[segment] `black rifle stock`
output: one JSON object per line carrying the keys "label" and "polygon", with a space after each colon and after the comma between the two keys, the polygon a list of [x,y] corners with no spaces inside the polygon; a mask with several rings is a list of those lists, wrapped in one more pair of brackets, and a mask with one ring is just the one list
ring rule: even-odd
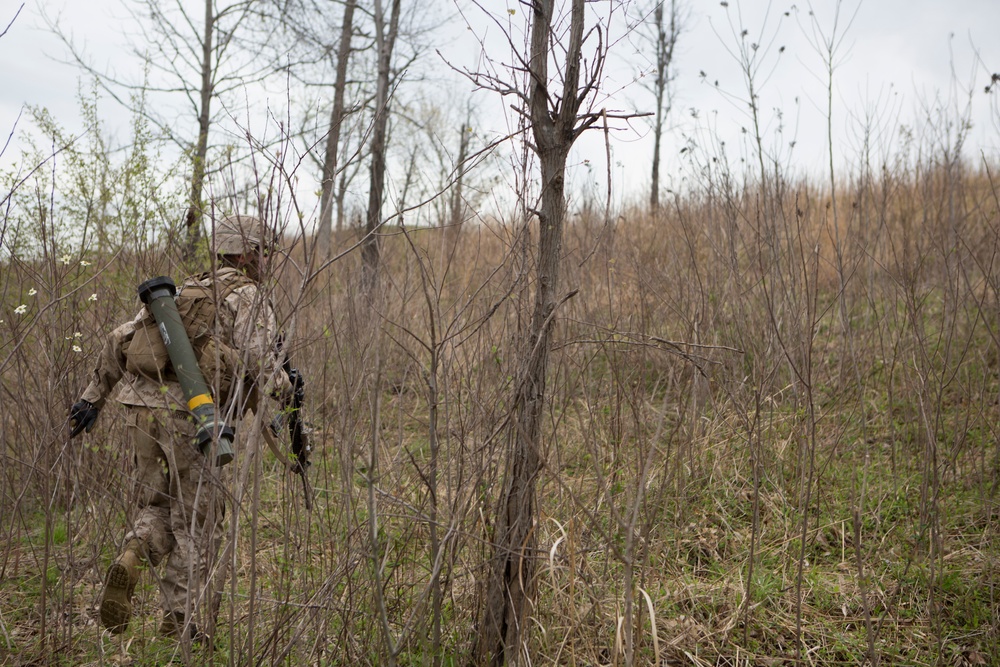
{"label": "black rifle stock", "polygon": [[304,378],[292,365],[289,356],[283,348],[283,338],[278,339],[278,349],[282,359],[282,367],[288,376],[293,388],[292,397],[284,407],[287,417],[287,423],[291,444],[291,448],[295,458],[292,469],[302,480],[306,511],[312,511],[312,490],[307,477],[307,469],[311,464],[309,457],[311,450],[301,419],[301,409],[305,399]]}

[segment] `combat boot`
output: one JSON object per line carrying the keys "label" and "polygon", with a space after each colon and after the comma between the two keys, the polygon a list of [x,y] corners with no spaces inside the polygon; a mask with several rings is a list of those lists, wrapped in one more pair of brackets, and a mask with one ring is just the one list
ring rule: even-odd
{"label": "combat boot", "polygon": [[132,612],[132,597],[139,578],[139,567],[141,562],[142,544],[134,539],[128,542],[124,550],[108,570],[100,607],[100,616],[102,624],[113,634],[120,634],[127,628]]}
{"label": "combat boot", "polygon": [[185,614],[181,611],[169,611],[164,613],[164,616],[158,631],[160,635],[168,637],[179,637],[184,626],[185,622]]}
{"label": "combat boot", "polygon": [[[167,611],[164,615],[158,631],[161,636],[174,638],[179,640],[183,638],[183,633],[186,623],[186,618],[184,612],[180,611]],[[206,646],[211,645],[211,640],[208,634],[200,630],[194,622],[187,623],[187,638],[194,643]]]}

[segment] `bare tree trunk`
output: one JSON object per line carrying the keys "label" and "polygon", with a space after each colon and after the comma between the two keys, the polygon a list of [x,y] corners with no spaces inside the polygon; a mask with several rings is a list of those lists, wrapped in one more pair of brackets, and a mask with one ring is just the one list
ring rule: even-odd
{"label": "bare tree trunk", "polygon": [[[329,259],[331,249],[332,223],[341,129],[343,114],[348,62],[350,57],[353,26],[353,16],[357,0],[346,0],[338,50],[336,75],[334,87],[334,95],[326,146],[321,188],[320,217],[318,231],[318,247],[320,259]],[[338,216],[338,231],[341,220]]]}
{"label": "bare tree trunk", "polygon": [[449,224],[455,234],[464,219],[465,203],[463,195],[463,184],[470,141],[470,121],[467,114],[465,122],[461,125],[458,157],[456,162],[457,170],[456,178],[450,202]]}
{"label": "bare tree trunk", "polygon": [[215,20],[212,0],[205,0],[204,28],[202,41],[201,80],[198,122],[199,129],[194,152],[192,156],[192,172],[188,211],[186,215],[185,226],[187,237],[186,259],[193,259],[201,233],[201,226],[203,210],[202,194],[204,187],[209,129],[211,120],[210,109],[214,90],[212,58]]}
{"label": "bare tree trunk", "polygon": [[336,221],[336,228],[339,230],[343,229],[345,216],[345,201],[347,192],[348,178],[346,172],[341,174],[335,197],[336,209],[337,216]]}
{"label": "bare tree trunk", "polygon": [[375,107],[375,117],[372,130],[369,198],[364,231],[365,235],[361,250],[362,260],[362,283],[366,292],[370,294],[375,285],[380,259],[380,250],[377,233],[380,224],[384,191],[386,138],[388,122],[389,89],[392,52],[397,34],[401,0],[393,0],[389,25],[387,33],[381,0],[374,0],[374,10],[378,56],[378,74]]}
{"label": "bare tree trunk", "polygon": [[659,178],[661,155],[661,144],[664,112],[663,107],[663,99],[666,80],[666,73],[660,61],[662,38],[664,34],[663,27],[663,3],[658,1],[654,13],[654,21],[657,32],[657,69],[654,84],[654,93],[656,104],[654,127],[654,150],[651,171],[650,210],[656,212],[659,208]]}
{"label": "bare tree trunk", "polygon": [[541,424],[546,394],[546,371],[554,313],[557,306],[561,247],[566,207],[564,188],[566,160],[573,141],[588,124],[577,127],[577,111],[594,84],[590,82],[581,93],[579,81],[584,22],[584,0],[573,0],[570,30],[560,107],[550,111],[550,102],[559,98],[549,91],[548,63],[555,0],[537,0],[533,5],[529,75],[531,80],[528,98],[535,150],[540,162],[542,192],[539,219],[539,240],[536,271],[536,289],[530,329],[522,345],[520,371],[513,409],[515,413],[503,493],[499,505],[494,537],[494,552],[474,658],[479,665],[518,664],[520,649],[527,643],[529,602],[533,596],[535,561],[536,482],[542,463],[540,448]]}
{"label": "bare tree trunk", "polygon": [[656,212],[659,208],[659,176],[661,157],[662,115],[662,108],[659,103],[658,99],[654,130],[654,151],[651,171],[650,210]]}
{"label": "bare tree trunk", "polygon": [[468,157],[471,135],[471,111],[468,111],[465,121],[461,124],[459,142],[459,150],[455,168],[457,171],[448,206],[446,227],[442,236],[442,241],[445,252],[443,256],[452,256],[460,239],[462,226],[465,220],[467,207],[463,190],[465,174],[467,170],[466,161]]}
{"label": "bare tree trunk", "polygon": [[654,152],[651,170],[650,210],[657,211],[659,206],[661,143],[666,117],[670,110],[671,102],[669,91],[670,78],[670,68],[672,64],[674,51],[679,34],[680,26],[676,0],[671,0],[669,11],[669,26],[664,23],[664,1],[658,1],[654,10],[653,17],[655,34],[656,74],[653,85],[653,91],[656,103],[654,126]]}

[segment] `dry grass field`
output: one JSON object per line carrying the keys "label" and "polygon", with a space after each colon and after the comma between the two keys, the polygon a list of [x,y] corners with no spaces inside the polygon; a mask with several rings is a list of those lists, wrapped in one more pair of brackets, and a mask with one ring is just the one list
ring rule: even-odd
{"label": "dry grass field", "polygon": [[[950,665],[1000,665],[1000,506],[1000,218],[996,175],[984,166],[930,156],[843,178],[835,198],[815,184],[768,174],[749,185],[712,173],[657,212],[576,213],[566,229],[561,287],[568,296],[556,312],[538,490],[535,595],[527,655],[532,665]],[[58,227],[77,214],[39,191],[24,195],[3,219],[8,239],[0,264],[0,661],[8,665],[280,664],[285,665],[467,665],[511,431],[507,427],[533,292],[531,227],[512,220],[479,220],[457,229],[384,227],[380,292],[371,304],[358,293],[356,252],[309,277],[301,243],[276,264],[273,295],[307,385],[306,417],[315,445],[315,507],[306,514],[299,484],[243,427],[231,474],[223,603],[215,645],[184,656],[176,643],[158,637],[156,578],[143,578],[133,626],[117,638],[101,630],[95,613],[103,578],[136,494],[120,409],[109,403],[91,434],[69,441],[66,411],[82,390],[106,330],[136,310],[135,286],[149,276],[187,272],[170,240],[141,225],[93,236],[85,251],[69,251]],[[33,242],[9,252],[14,231]]]}

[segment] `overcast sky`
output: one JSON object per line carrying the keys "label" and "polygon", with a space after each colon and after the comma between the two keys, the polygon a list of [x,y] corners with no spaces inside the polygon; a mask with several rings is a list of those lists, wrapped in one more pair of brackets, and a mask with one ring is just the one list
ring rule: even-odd
{"label": "overcast sky", "polygon": [[[743,128],[748,126],[746,84],[734,52],[742,38],[761,45],[762,66],[756,78],[767,146],[782,151],[795,141],[789,162],[794,169],[818,175],[828,160],[826,145],[826,84],[823,59],[809,40],[815,40],[812,12],[827,37],[833,28],[836,0],[805,2],[750,0],[709,1],[686,0],[684,30],[676,56],[676,97],[671,132],[664,142],[664,168],[670,183],[680,178],[683,156],[679,151],[692,140],[704,147],[710,136],[723,139],[731,159],[739,160]],[[998,93],[985,94],[990,72],[1000,72],[1000,0],[871,0],[842,3],[838,28],[845,37],[837,52],[832,126],[837,164],[846,164],[858,156],[863,116],[871,115],[884,134],[895,134],[899,124],[913,126],[927,107],[942,103],[963,109],[971,87],[973,129],[966,155],[975,156],[981,150],[996,159],[1000,136],[995,109]],[[25,104],[46,106],[66,128],[80,127],[76,97],[81,73],[72,66],[57,61],[68,57],[63,46],[45,30],[39,7],[53,14],[62,13],[63,22],[99,63],[109,63],[127,71],[130,61],[124,35],[122,0],[26,0],[20,15],[0,42],[0,130],[6,136]],[[612,165],[618,191],[627,195],[647,187],[652,137],[644,123],[638,121],[614,134]],[[641,44],[632,38],[615,44],[615,62],[608,70],[607,89],[617,93],[603,104],[622,110],[652,110],[648,95],[630,80],[644,67]],[[576,179],[585,178],[584,159],[596,173],[605,171],[604,137],[595,134],[583,140],[574,157]],[[447,39],[439,47],[451,63],[474,68],[477,55],[474,42]],[[100,108],[110,127],[126,124],[128,116],[109,101]],[[5,27],[22,4],[19,0],[0,0],[0,24]],[[487,33],[490,25],[473,7],[468,12],[474,32]],[[500,132],[505,121],[494,118],[495,128]],[[13,151],[9,148],[3,163],[10,163]],[[184,0],[196,8],[201,0]]]}

